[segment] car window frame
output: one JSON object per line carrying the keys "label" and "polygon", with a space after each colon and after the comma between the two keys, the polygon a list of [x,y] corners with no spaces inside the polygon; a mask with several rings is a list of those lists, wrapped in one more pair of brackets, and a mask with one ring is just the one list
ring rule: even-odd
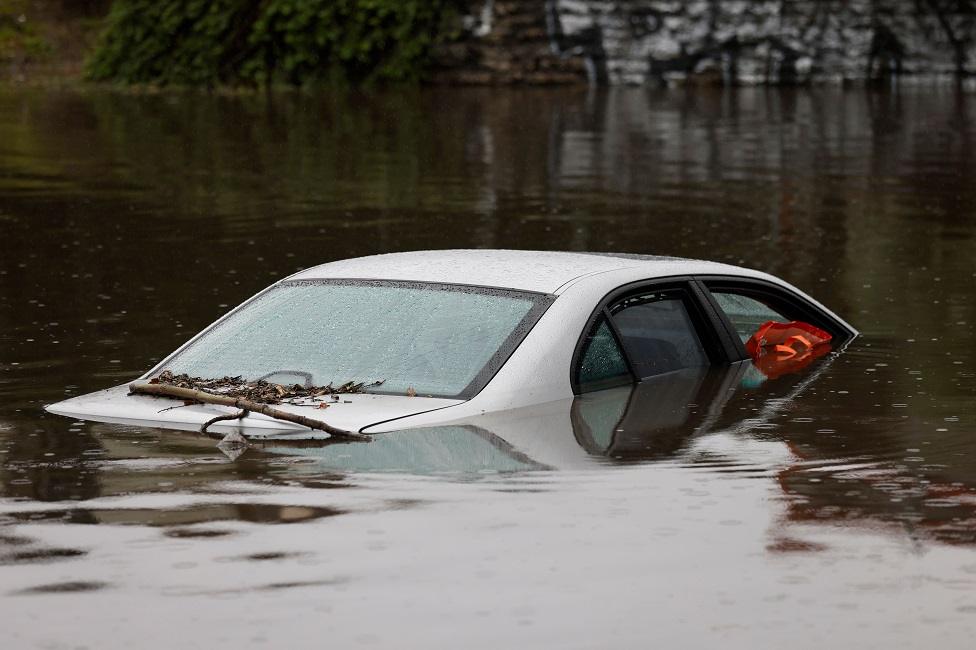
{"label": "car window frame", "polygon": [[712,294],[713,291],[733,293],[758,300],[777,312],[786,312],[785,317],[807,322],[830,333],[834,338],[834,344],[844,344],[856,336],[856,332],[851,331],[849,327],[807,299],[784,286],[762,279],[728,275],[696,275],[695,280],[705,300],[709,302],[719,321],[728,333],[739,360],[746,360],[751,358],[731,321]]}
{"label": "car window frame", "polygon": [[[584,349],[588,335],[601,317],[605,318],[628,367],[632,384],[639,383],[643,380],[634,373],[634,360],[610,313],[610,306],[629,297],[651,292],[677,289],[684,293],[683,297],[690,318],[711,366],[725,365],[738,361],[738,349],[729,334],[728,327],[722,320],[725,316],[716,312],[716,305],[711,297],[706,295],[694,275],[680,275],[640,280],[622,285],[607,293],[600,301],[587,320],[578,338],[571,361],[570,382],[574,395],[589,393],[600,389],[581,390],[579,377]],[[628,385],[619,382],[616,386]]]}
{"label": "car window frame", "polygon": [[[507,362],[553,303],[557,296],[545,292],[459,283],[362,278],[310,278],[306,279],[284,279],[269,286],[238,305],[223,316],[205,328],[168,355],[151,369],[142,375],[141,379],[150,379],[156,375],[190,346],[250,304],[260,299],[273,290],[289,286],[322,284],[356,286],[397,286],[445,291],[476,293],[532,299],[532,305],[526,314],[513,329],[495,352],[461,392],[453,395],[424,393],[422,396],[466,401],[471,399],[481,392]],[[394,393],[373,393],[365,389],[364,394],[390,395]]]}
{"label": "car window frame", "polygon": [[[632,362],[627,353],[623,344],[618,330],[611,321],[612,316],[606,307],[592,316],[578,344],[573,356],[572,377],[575,395],[625,386],[634,385],[636,375]],[[579,377],[588,342],[591,338],[591,333],[595,333],[601,320],[605,322],[627,368],[627,379],[621,377],[585,382],[589,388],[585,391],[579,390],[581,384]]]}

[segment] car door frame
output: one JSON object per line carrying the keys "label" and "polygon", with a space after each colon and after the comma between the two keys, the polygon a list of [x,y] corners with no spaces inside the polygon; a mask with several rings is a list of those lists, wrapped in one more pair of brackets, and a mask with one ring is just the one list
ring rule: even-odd
{"label": "car door frame", "polygon": [[601,317],[605,319],[626,364],[633,385],[643,380],[634,371],[633,358],[609,311],[609,306],[630,296],[657,290],[677,289],[684,292],[685,303],[696,332],[711,365],[727,365],[741,360],[738,336],[732,336],[725,315],[719,310],[713,298],[704,291],[694,274],[645,279],[618,286],[603,297],[589,316],[578,338],[572,357],[570,371],[570,381],[574,395],[584,394],[580,389],[579,374],[585,345],[588,337]]}
{"label": "car door frame", "polygon": [[703,299],[707,301],[727,334],[735,350],[736,357],[731,361],[748,360],[750,357],[733,324],[712,294],[712,291],[724,288],[732,292],[764,302],[763,298],[768,299],[774,311],[782,311],[776,307],[780,305],[785,306],[786,316],[796,320],[802,320],[826,331],[834,337],[835,344],[845,343],[856,336],[857,332],[852,330],[844,323],[827,313],[821,308],[802,296],[781,285],[761,279],[731,275],[695,275],[694,280]]}

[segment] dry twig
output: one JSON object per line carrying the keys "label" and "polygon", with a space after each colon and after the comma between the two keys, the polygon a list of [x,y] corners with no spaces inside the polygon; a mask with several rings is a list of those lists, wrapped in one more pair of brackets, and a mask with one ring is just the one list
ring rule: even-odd
{"label": "dry twig", "polygon": [[242,410],[260,413],[275,419],[291,422],[328,433],[334,438],[349,441],[370,441],[369,436],[336,428],[322,421],[291,413],[277,409],[267,404],[240,397],[216,394],[192,388],[187,388],[157,381],[157,383],[138,381],[129,385],[131,394],[141,394],[165,397],[171,397],[211,404],[234,407]]}

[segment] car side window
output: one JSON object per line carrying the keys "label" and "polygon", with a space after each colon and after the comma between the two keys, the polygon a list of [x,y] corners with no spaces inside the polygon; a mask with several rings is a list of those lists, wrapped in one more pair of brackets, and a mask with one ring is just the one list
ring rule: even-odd
{"label": "car side window", "polygon": [[689,311],[684,291],[669,289],[647,292],[627,297],[610,307],[613,323],[619,334],[635,374],[640,379],[684,368],[698,367],[708,365],[709,359]]}
{"label": "car side window", "polygon": [[757,299],[729,291],[713,290],[712,295],[719,306],[723,311],[743,342],[747,341],[758,330],[760,326],[768,321],[786,322],[791,319]]}
{"label": "car side window", "polygon": [[580,392],[588,392],[632,382],[632,378],[622,351],[605,318],[601,317],[596,322],[583,342],[582,352],[577,376]]}

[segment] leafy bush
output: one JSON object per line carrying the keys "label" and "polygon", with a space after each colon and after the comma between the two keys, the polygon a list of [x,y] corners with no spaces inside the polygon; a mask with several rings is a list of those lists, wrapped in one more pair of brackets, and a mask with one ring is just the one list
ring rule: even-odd
{"label": "leafy bush", "polygon": [[115,0],[108,18],[108,26],[87,66],[87,75],[94,80],[116,80],[129,83],[214,84],[307,83],[339,77],[354,82],[377,80],[415,80],[422,74],[431,47],[442,36],[459,0]]}
{"label": "leafy bush", "polygon": [[46,58],[50,52],[50,46],[36,31],[32,22],[28,18],[30,6],[27,0],[2,0],[0,4],[0,63],[30,60],[40,60]]}

